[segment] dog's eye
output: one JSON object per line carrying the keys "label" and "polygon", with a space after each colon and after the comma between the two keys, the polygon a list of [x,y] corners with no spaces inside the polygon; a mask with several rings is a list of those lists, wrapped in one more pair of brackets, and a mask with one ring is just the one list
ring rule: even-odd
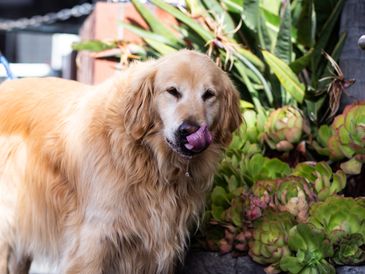
{"label": "dog's eye", "polygon": [[178,99],[180,99],[182,96],[180,92],[174,87],[171,87],[166,90],[170,95],[171,95]]}
{"label": "dog's eye", "polygon": [[215,93],[211,90],[209,89],[207,90],[206,90],[204,94],[202,96],[203,101],[206,101],[210,99],[211,98],[215,97]]}

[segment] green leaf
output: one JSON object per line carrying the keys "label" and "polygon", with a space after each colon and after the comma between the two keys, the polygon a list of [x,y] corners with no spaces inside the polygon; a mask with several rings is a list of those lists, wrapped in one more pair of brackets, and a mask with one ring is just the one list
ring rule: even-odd
{"label": "green leaf", "polygon": [[264,18],[268,31],[273,39],[276,37],[279,30],[280,24],[280,17],[278,16],[278,12],[272,13],[272,12],[267,10],[266,7],[261,6],[261,9],[262,15]]}
{"label": "green leaf", "polygon": [[298,225],[290,229],[289,233],[288,244],[291,250],[306,250],[308,249],[308,245],[304,238],[303,237],[300,231],[298,231]]}
{"label": "green leaf", "polygon": [[214,35],[203,27],[196,21],[179,10],[171,5],[161,0],[151,0],[152,3],[160,8],[173,16],[178,20],[182,22],[187,25],[194,31],[202,38],[207,42],[208,42],[214,39]]}
{"label": "green leaf", "polygon": [[291,256],[284,256],[280,261],[280,266],[281,270],[291,273],[296,274],[300,272],[303,268],[303,267],[302,263],[298,260],[298,258]]}
{"label": "green leaf", "polygon": [[208,16],[208,15],[205,9],[200,0],[185,0],[185,5],[189,11],[191,15],[195,17],[196,16]]}
{"label": "green leaf", "polygon": [[330,17],[331,13],[335,8],[339,0],[326,0],[327,1],[319,0],[314,0],[314,4],[315,8],[318,30],[317,32],[322,30],[328,18]]}
{"label": "green leaf", "polygon": [[260,5],[260,1],[254,0],[245,0],[243,4],[242,18],[245,25],[254,35],[256,40],[262,48],[267,49],[271,49],[271,41],[264,17],[261,13]]}
{"label": "green leaf", "polygon": [[312,59],[313,50],[311,49],[302,56],[289,64],[290,68],[292,69],[294,73],[298,74],[307,67],[309,66]]}
{"label": "green leaf", "polygon": [[214,219],[220,221],[222,221],[223,216],[225,209],[223,207],[219,206],[217,206],[213,204],[212,206],[212,210],[211,213]]}
{"label": "green leaf", "polygon": [[269,34],[269,30],[268,30],[264,16],[263,16],[260,11],[259,18],[259,28],[258,35],[261,47],[265,49],[270,50],[272,46],[272,40]]}
{"label": "green leaf", "polygon": [[231,178],[227,181],[228,185],[228,190],[231,194],[232,193],[238,188],[239,184],[239,183],[236,177],[232,176],[229,177]]}
{"label": "green leaf", "polygon": [[290,12],[291,10],[289,1],[287,1],[284,8],[279,31],[277,35],[275,48],[274,50],[274,54],[279,58],[284,61],[288,64],[291,62],[292,56],[291,27],[292,29],[291,20],[291,14]]}
{"label": "green leaf", "polygon": [[148,44],[158,52],[162,55],[164,55],[178,51],[176,49],[158,41],[152,39],[144,38],[145,42]]}
{"label": "green leaf", "polygon": [[301,15],[303,7],[303,2],[308,0],[293,0],[292,2],[291,0],[292,12],[292,17],[291,15],[292,20],[292,24],[293,26],[297,26],[299,21],[299,19]]}
{"label": "green leaf", "polygon": [[300,82],[298,78],[290,68],[290,67],[281,60],[269,52],[267,51],[262,51],[263,54],[272,71],[278,78],[281,84],[285,89],[296,101],[300,103],[303,101],[305,89],[304,85]]}
{"label": "green leaf", "polygon": [[342,191],[346,186],[346,179],[347,179],[346,175],[342,170],[338,170],[333,176],[333,182],[330,187],[330,192],[332,193],[336,193]]}
{"label": "green leaf", "polygon": [[[203,0],[204,3],[211,13],[213,13],[216,20],[220,20],[222,22],[222,26],[227,34],[233,31],[237,27],[235,23],[229,14],[222,6],[220,1],[214,0]],[[232,36],[233,32],[231,35],[228,36]]]}
{"label": "green leaf", "polygon": [[[239,62],[235,62],[234,65],[234,66],[237,70],[240,76],[242,82],[243,81],[244,82],[250,94],[252,100],[254,104],[256,109],[263,109],[263,107],[259,99],[258,91],[254,88],[251,81],[248,76],[246,71],[247,69],[243,64]],[[248,61],[247,61],[248,63],[250,62]]]}
{"label": "green leaf", "polygon": [[271,90],[267,81],[260,71],[244,56],[235,51],[233,53],[236,58],[255,73],[255,74],[260,80],[263,85],[266,96],[270,105],[272,105],[273,101],[273,98]]}
{"label": "green leaf", "polygon": [[298,33],[297,37],[297,41],[303,45],[308,47],[312,47],[313,46],[315,42],[316,24],[316,17],[313,0],[302,1],[301,13],[298,20],[297,25]]}
{"label": "green leaf", "polygon": [[309,119],[314,122],[317,122],[320,117],[318,117],[318,114],[320,110],[325,102],[326,97],[325,96],[321,96],[320,98],[315,101],[305,100],[305,103],[307,107],[307,111],[306,112]]}
{"label": "green leaf", "polygon": [[284,177],[288,175],[291,171],[291,169],[288,164],[276,158],[274,158],[269,160],[265,163],[265,167],[267,171],[268,170],[267,178],[270,179],[274,179]]}
{"label": "green leaf", "polygon": [[83,41],[72,44],[72,48],[77,51],[81,51],[84,50],[88,51],[97,52],[115,48],[116,46],[114,42],[109,42],[111,43],[101,41],[99,40],[90,40],[86,41]]}
{"label": "green leaf", "polygon": [[240,197],[237,198],[232,200],[231,207],[231,212],[232,216],[231,216],[233,224],[237,227],[241,227],[242,226],[243,216],[243,205],[242,201]]}
{"label": "green leaf", "polygon": [[[243,7],[243,0],[237,0],[239,1],[231,0],[220,0],[222,1],[222,5],[223,3],[227,9],[228,12],[241,15],[241,14],[243,10],[242,5]],[[236,3],[239,2],[241,3]]]}
{"label": "green leaf", "polygon": [[182,40],[177,38],[176,33],[175,33],[170,29],[163,24],[159,18],[147,8],[147,6],[140,1],[138,0],[133,0],[131,1],[140,14],[149,26],[151,28],[152,32],[160,35],[163,36],[171,42],[169,43],[175,46],[183,45],[183,41]]}
{"label": "green leaf", "polygon": [[[338,1],[330,16],[327,20],[318,36],[319,38],[315,46],[312,61],[312,71],[316,71],[317,68],[319,64],[322,60],[322,50],[324,49],[328,42],[335,26],[341,13],[344,4],[344,0],[338,0]],[[313,77],[313,81],[316,81],[320,75],[314,75],[317,77]]]}
{"label": "green leaf", "polygon": [[312,183],[316,180],[317,176],[314,174],[315,170],[315,167],[307,163],[304,162],[302,163],[297,164],[292,175],[304,177],[306,179],[310,182]]}
{"label": "green leaf", "polygon": [[341,168],[346,174],[357,175],[361,173],[362,163],[358,161],[354,158],[353,158],[348,161],[343,163],[342,162],[340,166]]}
{"label": "green leaf", "polygon": [[244,109],[253,109],[254,107],[254,105],[249,102],[248,102],[244,100],[240,100],[240,107]]}
{"label": "green leaf", "polygon": [[125,28],[139,36],[143,39],[148,39],[152,40],[169,45],[173,46],[171,43],[171,41],[165,37],[161,35],[147,31],[143,29],[124,22],[120,22],[121,25]]}
{"label": "green leaf", "polygon": [[338,60],[342,51],[344,45],[346,41],[347,35],[347,34],[348,33],[344,32],[342,33],[341,33],[337,43],[334,49],[331,54],[331,56],[335,61],[339,61]]}
{"label": "green leaf", "polygon": [[263,164],[265,160],[265,158],[260,154],[256,154],[249,160],[246,170],[247,168],[247,174],[248,172],[249,176],[253,178],[254,180],[257,179],[263,178],[263,174],[262,170],[264,169],[264,165]]}
{"label": "green leaf", "polygon": [[282,3],[282,0],[261,0],[257,1],[260,2],[260,7],[263,8],[264,8],[270,12],[273,13],[277,14],[279,11],[280,7]]}
{"label": "green leaf", "polygon": [[328,125],[323,125],[319,128],[318,133],[318,140],[322,146],[327,146],[328,141],[329,139],[332,135],[332,130],[330,126]]}
{"label": "green leaf", "polygon": [[212,203],[215,205],[220,206],[224,206],[228,204],[228,194],[223,187],[219,186],[216,186],[213,190],[211,195]]}
{"label": "green leaf", "polygon": [[333,173],[331,167],[325,162],[319,162],[318,164],[317,162],[315,169],[319,172],[321,176],[324,176],[328,178],[328,179],[331,178]]}
{"label": "green leaf", "polygon": [[237,47],[236,52],[237,50],[237,53],[245,58],[250,62],[260,71],[264,71],[265,67],[265,65],[261,59],[260,59],[250,51],[247,49],[241,47]]}
{"label": "green leaf", "polygon": [[255,33],[258,33],[259,25],[260,12],[259,5],[259,1],[255,0],[244,0],[243,7],[242,17],[246,25],[249,29]]}

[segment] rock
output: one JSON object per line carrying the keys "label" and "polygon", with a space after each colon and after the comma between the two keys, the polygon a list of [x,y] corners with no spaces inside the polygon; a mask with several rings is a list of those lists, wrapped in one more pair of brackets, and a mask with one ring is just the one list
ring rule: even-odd
{"label": "rock", "polygon": [[364,274],[365,272],[365,266],[342,266],[344,267],[339,267],[336,269],[336,273],[339,274]]}
{"label": "rock", "polygon": [[365,50],[365,35],[363,35],[359,38],[358,43],[359,47]]}
{"label": "rock", "polygon": [[[177,270],[176,274],[265,274],[264,267],[254,262],[247,256],[240,257],[234,258],[231,254],[221,255],[218,253],[212,252],[192,251],[188,253],[188,254],[185,260],[184,265],[180,265]],[[336,274],[365,274],[365,266],[344,266],[336,268]]]}
{"label": "rock", "polygon": [[184,266],[179,266],[178,269],[177,274],[265,274],[263,267],[255,263],[247,256],[235,258],[230,254],[222,255],[212,252],[190,252],[185,259]]}

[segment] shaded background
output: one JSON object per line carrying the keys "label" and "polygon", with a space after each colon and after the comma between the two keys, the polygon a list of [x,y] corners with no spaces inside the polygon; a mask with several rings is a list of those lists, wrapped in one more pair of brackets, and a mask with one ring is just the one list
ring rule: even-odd
{"label": "shaded background", "polygon": [[[76,40],[77,42],[79,29],[87,16],[82,16],[77,18],[73,17],[67,20],[54,22],[54,23],[28,27],[24,29],[0,30],[0,50],[11,63],[34,64],[39,65],[28,66],[21,66],[22,76],[45,76],[49,75],[58,76],[65,76],[65,78],[75,78],[75,71],[63,73],[63,58],[71,53],[70,45]],[[92,3],[94,0],[0,0],[0,20],[16,20],[22,18],[28,18],[38,15],[44,15],[50,13],[55,13],[63,9],[72,7],[86,3]]]}

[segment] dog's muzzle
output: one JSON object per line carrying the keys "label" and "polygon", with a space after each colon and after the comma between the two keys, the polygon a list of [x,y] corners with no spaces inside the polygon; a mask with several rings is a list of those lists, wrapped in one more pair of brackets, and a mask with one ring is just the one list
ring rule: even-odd
{"label": "dog's muzzle", "polygon": [[205,123],[200,126],[191,122],[183,122],[180,126],[177,131],[177,139],[179,143],[179,147],[184,154],[192,155],[196,153],[199,153],[205,150],[212,142],[212,136],[208,129],[208,127]]}

